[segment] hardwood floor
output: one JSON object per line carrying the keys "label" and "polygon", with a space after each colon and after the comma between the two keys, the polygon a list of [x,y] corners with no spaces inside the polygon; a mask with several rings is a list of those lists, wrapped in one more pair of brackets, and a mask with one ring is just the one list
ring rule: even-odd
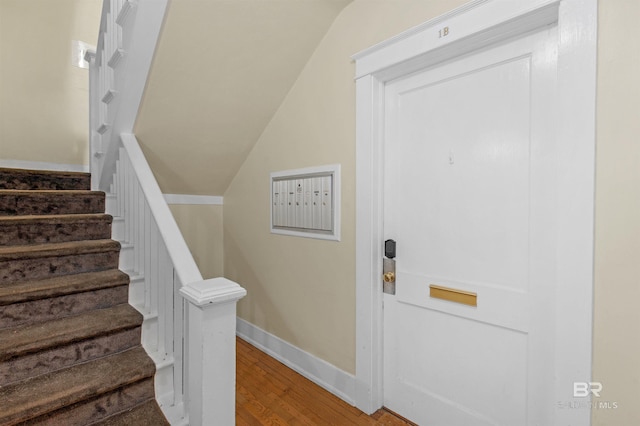
{"label": "hardwood floor", "polygon": [[385,410],[380,410],[371,416],[367,415],[343,401],[241,339],[237,338],[236,425],[247,425],[412,425]]}

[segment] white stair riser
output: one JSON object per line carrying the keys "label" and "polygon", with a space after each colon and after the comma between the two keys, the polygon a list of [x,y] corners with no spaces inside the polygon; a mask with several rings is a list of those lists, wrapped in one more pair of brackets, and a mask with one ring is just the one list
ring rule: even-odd
{"label": "white stair riser", "polygon": [[156,352],[158,348],[158,326],[157,317],[153,317],[155,318],[145,319],[142,325],[142,345],[148,353]]}
{"label": "white stair riser", "polygon": [[172,405],[174,398],[174,379],[173,364],[172,364],[157,368],[155,376],[155,386],[156,398],[168,405]]}
{"label": "white stair riser", "polygon": [[133,246],[123,244],[121,248],[119,259],[119,270],[131,271],[135,272],[137,271],[133,271],[134,265],[134,251]]}
{"label": "white stair riser", "polygon": [[145,301],[145,284],[144,277],[139,277],[137,278],[131,278],[129,286],[129,304],[136,306],[143,306]]}
{"label": "white stair riser", "polygon": [[112,226],[112,238],[121,242],[124,240],[124,221],[123,219],[118,217],[114,217],[113,219]]}
{"label": "white stair riser", "polygon": [[106,194],[105,203],[105,209],[106,213],[115,216],[117,212],[117,199],[115,195],[113,194]]}

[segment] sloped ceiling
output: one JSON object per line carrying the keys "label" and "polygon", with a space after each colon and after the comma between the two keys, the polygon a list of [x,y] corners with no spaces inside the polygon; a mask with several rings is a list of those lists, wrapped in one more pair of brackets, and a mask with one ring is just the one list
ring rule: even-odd
{"label": "sloped ceiling", "polygon": [[305,64],[338,14],[352,0],[171,0],[135,129],[136,134],[164,193],[208,195],[222,195],[244,160],[286,95]]}

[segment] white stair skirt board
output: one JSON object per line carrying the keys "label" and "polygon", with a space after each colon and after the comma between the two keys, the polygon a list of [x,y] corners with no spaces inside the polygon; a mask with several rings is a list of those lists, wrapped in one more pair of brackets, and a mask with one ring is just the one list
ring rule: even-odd
{"label": "white stair skirt board", "polygon": [[238,317],[237,322],[237,336],[248,342],[313,382],[351,405],[355,405],[355,376],[348,373],[321,359],[277,337]]}
{"label": "white stair skirt board", "polygon": [[201,195],[179,194],[163,194],[164,197],[167,204],[176,205],[182,204],[185,205],[223,205],[223,196],[205,196]]}
{"label": "white stair skirt board", "polygon": [[7,168],[12,168],[36,170],[58,171],[81,172],[89,172],[89,165],[66,164],[43,162],[18,160],[0,159],[0,167]]}

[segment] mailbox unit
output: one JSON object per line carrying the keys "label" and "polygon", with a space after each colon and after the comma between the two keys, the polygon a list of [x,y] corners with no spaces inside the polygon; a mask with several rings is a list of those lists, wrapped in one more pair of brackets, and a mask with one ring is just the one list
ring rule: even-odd
{"label": "mailbox unit", "polygon": [[334,240],[340,241],[340,164],[315,167],[275,172],[271,172],[271,232],[276,234]]}

